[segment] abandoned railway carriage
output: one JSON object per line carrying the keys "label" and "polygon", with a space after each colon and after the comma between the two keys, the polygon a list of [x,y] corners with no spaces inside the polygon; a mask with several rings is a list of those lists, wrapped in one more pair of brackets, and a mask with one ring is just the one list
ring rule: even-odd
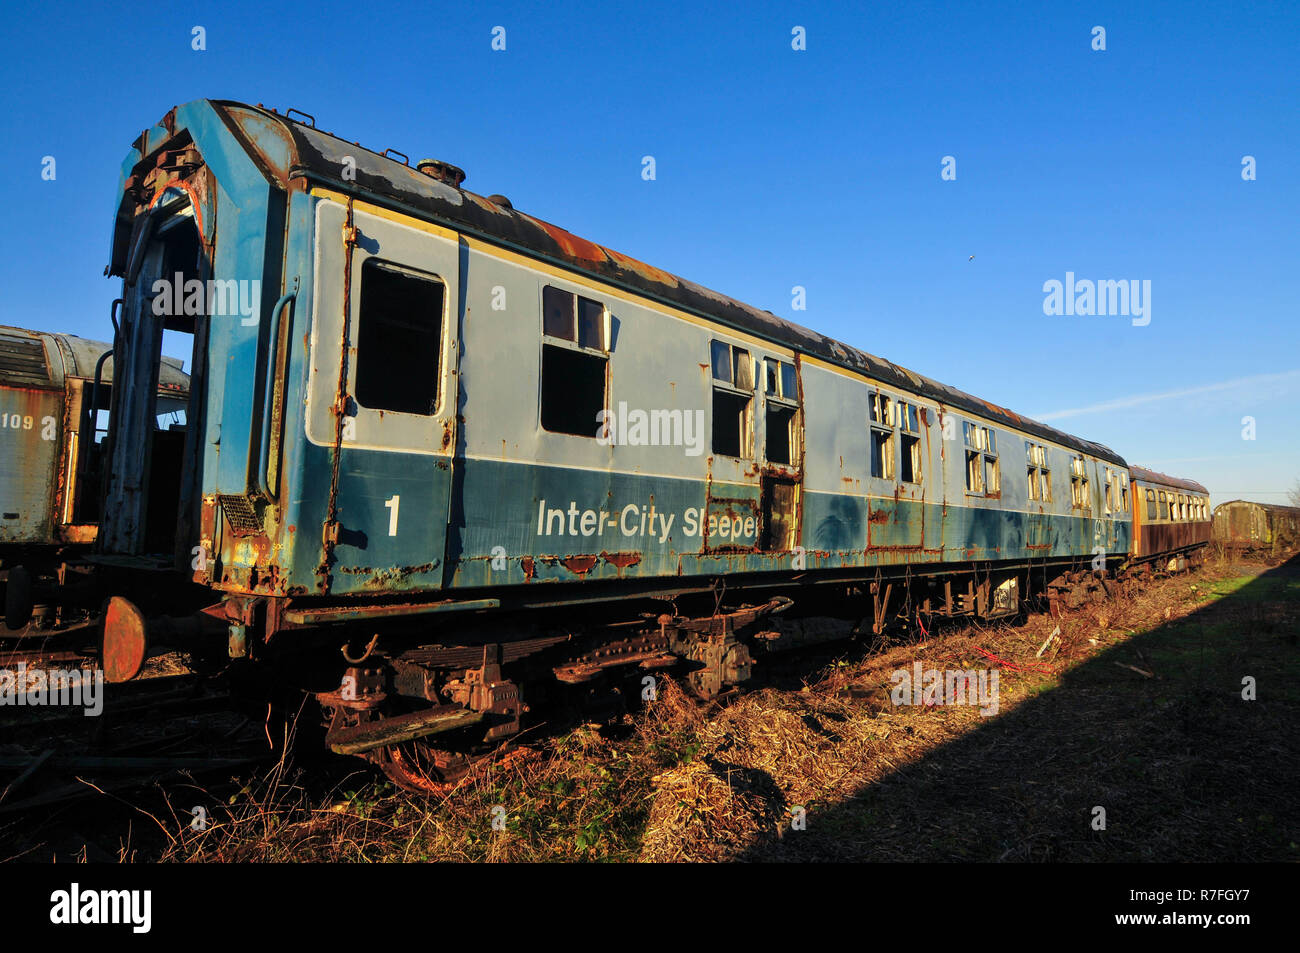
{"label": "abandoned railway carriage", "polygon": [[1163,558],[1173,560],[1202,555],[1210,540],[1211,520],[1208,490],[1194,481],[1173,477],[1136,467],[1130,467],[1133,488],[1133,562],[1146,563]]}
{"label": "abandoned railway carriage", "polygon": [[[235,655],[269,656],[324,629],[357,640],[318,688],[335,750],[368,755],[405,784],[452,771],[451,739],[492,740],[517,730],[536,676],[588,690],[617,674],[678,665],[703,696],[746,679],[759,653],[848,632],[854,625],[801,619],[810,585],[843,617],[880,627],[887,618],[922,613],[1004,615],[1074,570],[1117,567],[1132,546],[1129,467],[1113,451],[1047,427],[619,254],[461,187],[464,173],[445,163],[381,155],[264,108],[204,99],[175,109],[138,139],[123,168],[110,269],[125,285],[119,377],[141,385],[114,393],[107,511],[98,549],[116,570],[156,571],[160,552],[200,586]],[[150,408],[163,328],[194,334],[193,385],[185,447],[166,449],[181,473],[177,486],[159,485]],[[105,621],[105,663],[116,678],[134,674],[155,615],[197,609],[161,601],[124,581]],[[406,742],[417,737],[437,751],[417,764]],[[155,505],[167,492],[176,512]]]}
{"label": "abandoned railway carriage", "polygon": [[[45,582],[53,579],[62,558],[77,554],[95,539],[99,517],[102,469],[101,442],[106,431],[106,412],[112,388],[112,346],[74,336],[0,326],[0,580],[7,628],[17,631],[27,624]],[[180,362],[169,358],[162,363],[156,398],[156,425],[167,426],[182,414],[188,398],[188,381]]]}
{"label": "abandoned railway carriage", "polygon": [[1213,510],[1213,537],[1216,543],[1226,551],[1259,552],[1278,555],[1300,548],[1300,508],[1236,500],[1220,504]]}

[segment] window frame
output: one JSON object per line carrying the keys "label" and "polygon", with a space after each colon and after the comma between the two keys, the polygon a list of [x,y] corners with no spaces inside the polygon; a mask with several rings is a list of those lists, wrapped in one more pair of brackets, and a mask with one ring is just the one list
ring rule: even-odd
{"label": "window frame", "polygon": [[[448,336],[446,324],[449,319],[450,286],[439,273],[426,271],[376,255],[367,255],[360,263],[358,270],[355,341],[356,354],[349,367],[349,391],[358,408],[381,416],[395,414],[413,418],[430,419],[445,415],[444,374]],[[366,319],[366,268],[373,268],[377,270],[436,285],[441,289],[441,313],[438,318],[436,366],[431,369],[435,390],[433,408],[427,413],[373,406],[361,400],[362,332]]]}
{"label": "window frame", "polygon": [[1088,458],[1081,453],[1070,457],[1071,504],[1072,508],[1091,511],[1092,505],[1090,494],[1090,481],[1088,471]]}
{"label": "window frame", "polygon": [[[782,358],[765,355],[762,359],[762,385],[761,390],[764,403],[763,423],[764,427],[763,458],[769,465],[797,471],[801,468],[803,449],[802,409],[797,365],[792,361],[787,361]],[[771,419],[773,410],[788,414],[786,420],[789,462],[782,462],[769,457]],[[774,365],[777,387],[776,393],[768,389],[769,374]],[[792,397],[786,393],[788,383],[792,383],[795,393]],[[786,373],[787,367],[789,371],[788,380]]]}
{"label": "window frame", "polygon": [[[966,494],[972,496],[982,496],[986,498],[996,498],[1001,496],[1000,457],[997,447],[997,430],[980,422],[963,420],[963,433]],[[971,467],[978,462],[977,473]],[[972,483],[978,484],[972,488]]]}
{"label": "window frame", "polygon": [[[923,408],[911,401],[895,401],[898,438],[899,463],[897,468],[898,482],[910,486],[924,486],[924,470],[922,448],[921,416]],[[904,459],[911,456],[910,462],[913,479],[909,480],[904,477]]]}
{"label": "window frame", "polygon": [[[555,436],[597,439],[601,434],[594,414],[589,432],[576,433],[564,430],[552,430],[544,424],[544,411],[546,396],[545,366],[546,362],[546,348],[551,347],[604,362],[601,410],[608,410],[612,404],[612,314],[607,302],[545,280],[540,286],[539,328],[537,425],[541,433]],[[546,328],[546,299],[548,290],[568,295],[573,301],[573,339],[550,334]],[[602,310],[600,326],[601,341],[598,349],[581,343],[581,301],[597,304]]]}
{"label": "window frame", "polygon": [[1028,488],[1028,499],[1033,502],[1052,503],[1051,480],[1051,469],[1048,463],[1047,448],[1045,444],[1039,444],[1025,440]]}
{"label": "window frame", "polygon": [[[710,454],[736,460],[753,460],[755,453],[755,396],[757,392],[757,382],[755,372],[755,355],[751,348],[719,337],[709,337],[710,409]],[[745,399],[740,446],[741,454],[733,455],[716,449],[714,438],[716,431],[716,395],[720,392]],[[715,348],[720,345],[727,348],[730,380],[724,381],[716,376]],[[737,352],[744,354],[748,358],[749,389],[734,384],[737,367]]]}

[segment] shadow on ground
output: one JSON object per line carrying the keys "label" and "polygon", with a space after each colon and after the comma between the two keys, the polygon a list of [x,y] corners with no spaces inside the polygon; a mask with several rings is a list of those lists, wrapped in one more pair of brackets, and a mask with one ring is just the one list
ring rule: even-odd
{"label": "shadow on ground", "polygon": [[[1040,692],[860,790],[844,801],[808,808],[806,829],[764,839],[735,858],[758,861],[898,860],[1047,861],[1294,861],[1300,858],[1300,795],[1296,787],[1300,774],[1300,561],[1299,557],[1248,580],[1222,580],[1211,587],[1223,596],[1199,609],[1107,649],[1068,670]],[[1255,679],[1256,700],[1243,699],[1243,678]],[[1105,809],[1105,828],[1099,830],[1097,808]],[[1152,678],[1121,666],[1141,667]]]}

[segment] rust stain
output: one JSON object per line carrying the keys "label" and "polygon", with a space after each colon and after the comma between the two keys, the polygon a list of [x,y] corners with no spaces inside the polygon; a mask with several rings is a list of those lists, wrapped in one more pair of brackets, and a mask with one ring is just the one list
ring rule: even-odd
{"label": "rust stain", "polygon": [[636,552],[626,552],[610,553],[602,552],[601,556],[610,564],[621,570],[640,564],[642,556]]}
{"label": "rust stain", "polygon": [[534,223],[552,239],[568,257],[589,262],[600,263],[608,260],[608,256],[602,247],[594,243],[576,236],[562,228],[521,213],[516,213]]}
{"label": "rust stain", "polygon": [[629,270],[657,283],[673,288],[678,287],[678,280],[674,275],[607,248],[602,248],[606,256],[614,263],[625,270]]}
{"label": "rust stain", "polygon": [[571,556],[559,561],[568,570],[578,575],[585,575],[593,569],[598,561],[598,557],[593,555],[589,556],[586,555],[582,556]]}

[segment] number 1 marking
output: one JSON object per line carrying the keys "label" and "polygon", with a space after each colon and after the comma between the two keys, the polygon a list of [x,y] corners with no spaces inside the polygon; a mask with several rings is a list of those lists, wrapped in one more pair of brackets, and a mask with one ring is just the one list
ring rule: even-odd
{"label": "number 1 marking", "polygon": [[397,531],[400,500],[400,495],[395,495],[387,500],[384,505],[391,510],[389,521],[388,536],[397,536]]}

